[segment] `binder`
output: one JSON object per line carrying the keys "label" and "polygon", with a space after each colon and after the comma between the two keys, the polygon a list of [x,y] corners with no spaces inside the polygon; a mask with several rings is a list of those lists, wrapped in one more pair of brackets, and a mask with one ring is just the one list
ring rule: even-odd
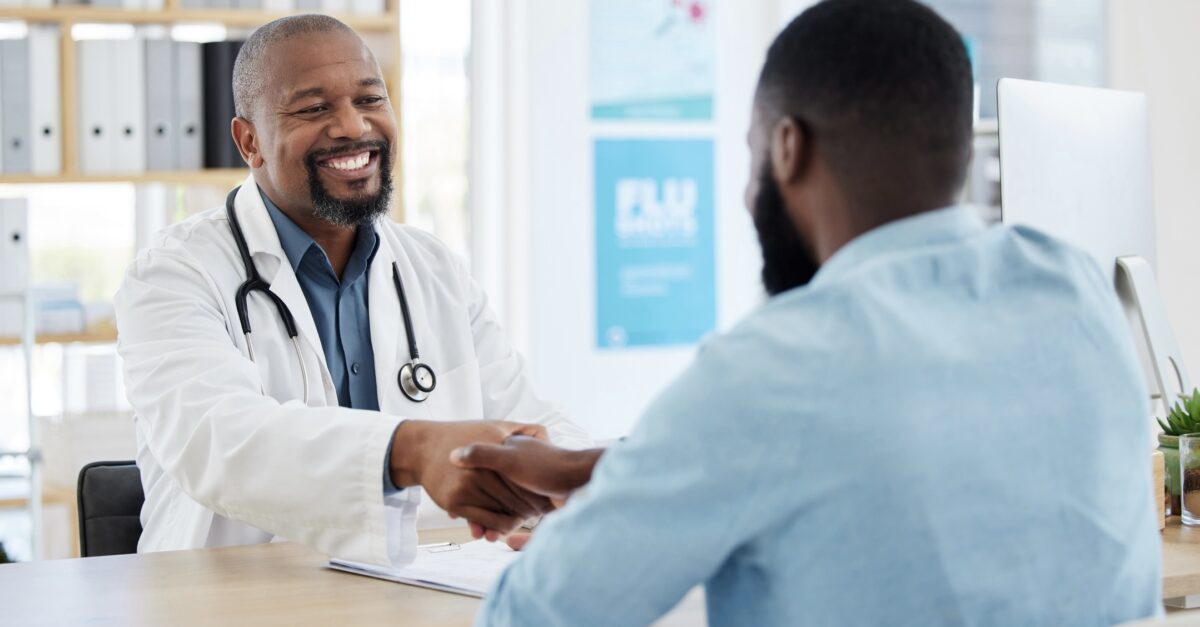
{"label": "binder", "polygon": [[31,169],[31,123],[29,90],[30,86],[29,41],[25,39],[0,40],[0,81],[3,85],[0,89],[0,106],[3,110],[2,117],[4,122],[2,134],[3,144],[0,149],[3,153],[4,171],[8,173],[29,173]]}
{"label": "binder", "polygon": [[175,116],[173,126],[176,136],[175,146],[178,154],[173,161],[180,170],[198,170],[204,167],[204,153],[202,63],[201,47],[199,43],[189,42],[174,42],[175,79],[173,92],[176,99],[173,109]]}
{"label": "binder", "polygon": [[293,13],[297,8],[294,0],[262,0],[262,8],[265,12],[276,13]]}
{"label": "binder", "polygon": [[381,15],[385,13],[386,9],[385,4],[385,0],[351,0],[353,13],[361,15]]}
{"label": "binder", "polygon": [[61,170],[62,135],[60,109],[60,48],[59,29],[55,26],[30,24],[29,29],[30,73],[31,145],[31,171],[35,174],[58,174]]}
{"label": "binder", "polygon": [[109,125],[112,130],[111,170],[117,172],[143,172],[146,167],[144,76],[145,70],[142,38],[136,37],[110,41],[113,69],[112,83],[107,87],[110,121]]}
{"label": "binder", "polygon": [[120,8],[127,10],[145,10],[146,6],[145,5],[144,0],[120,0],[119,3]]}
{"label": "binder", "polygon": [[27,230],[27,209],[26,200],[22,198],[0,199],[0,268],[5,269],[0,274],[0,295],[17,295],[23,293],[28,289],[29,257]]}
{"label": "binder", "polygon": [[243,41],[221,41],[202,44],[203,69],[204,151],[204,164],[206,168],[227,168],[246,167],[230,133],[230,124],[235,114],[232,87],[232,68]]}
{"label": "binder", "polygon": [[170,39],[145,39],[144,44],[145,70],[143,91],[145,98],[146,125],[145,129],[146,161],[150,168],[156,170],[172,170],[178,168],[179,152],[177,145],[178,135],[174,126],[176,93],[175,76],[175,47]]}
{"label": "binder", "polygon": [[[2,138],[4,133],[3,110],[3,106],[0,104],[0,138]],[[4,172],[3,161],[3,150],[0,150],[0,172]],[[2,80],[0,80],[0,103],[2,103],[4,89]],[[2,65],[2,56],[0,56],[0,65]],[[2,55],[1,51],[0,55]]]}
{"label": "binder", "polygon": [[109,130],[111,104],[109,97],[113,91],[111,83],[112,63],[111,48],[107,40],[82,40],[77,42],[77,98],[79,165],[83,173],[98,173],[110,170],[110,160],[113,152]]}

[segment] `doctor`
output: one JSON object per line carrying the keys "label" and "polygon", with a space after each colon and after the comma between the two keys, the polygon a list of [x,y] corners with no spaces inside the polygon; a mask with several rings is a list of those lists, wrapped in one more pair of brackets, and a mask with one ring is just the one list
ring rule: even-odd
{"label": "doctor", "polygon": [[115,301],[127,392],[135,411],[138,457],[145,493],[140,552],[290,540],[348,559],[399,565],[414,555],[418,514],[432,525],[444,511],[482,524],[492,538],[549,506],[545,499],[509,486],[490,471],[457,469],[448,462],[450,450],[470,442],[501,442],[511,434],[532,434],[572,448],[587,445],[587,435],[534,395],[521,363],[464,264],[426,233],[382,219],[389,206],[397,124],[379,66],[356,32],[332,17],[309,15],[279,19],[254,31],[240,51],[232,76],[237,113],[230,129],[251,174],[222,206],[168,228],[133,262]]}

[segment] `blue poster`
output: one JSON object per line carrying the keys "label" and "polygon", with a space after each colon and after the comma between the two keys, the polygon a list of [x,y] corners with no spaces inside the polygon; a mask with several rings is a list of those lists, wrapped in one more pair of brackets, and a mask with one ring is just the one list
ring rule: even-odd
{"label": "blue poster", "polygon": [[594,120],[706,121],[712,119],[715,78],[715,33],[712,0],[590,0],[590,52],[591,112]]}
{"label": "blue poster", "polygon": [[596,268],[596,343],[601,348],[693,344],[715,328],[716,312],[714,220],[713,147],[712,139],[597,139],[594,143]]}

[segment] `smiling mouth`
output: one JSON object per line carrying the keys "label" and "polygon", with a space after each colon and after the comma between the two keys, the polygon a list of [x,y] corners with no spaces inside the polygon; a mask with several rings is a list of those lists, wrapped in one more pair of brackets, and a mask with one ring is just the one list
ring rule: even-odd
{"label": "smiling mouth", "polygon": [[343,173],[353,174],[353,173],[367,169],[378,154],[378,150],[364,150],[364,151],[340,155],[324,159],[317,162],[318,166],[334,170]]}

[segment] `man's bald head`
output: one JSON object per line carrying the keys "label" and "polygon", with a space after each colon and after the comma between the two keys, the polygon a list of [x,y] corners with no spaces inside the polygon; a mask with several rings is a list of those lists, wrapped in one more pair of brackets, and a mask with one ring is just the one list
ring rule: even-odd
{"label": "man's bald head", "polygon": [[325,15],[307,14],[281,18],[266,24],[255,30],[241,47],[234,65],[232,81],[236,116],[249,120],[258,100],[266,87],[270,56],[275,45],[299,36],[320,33],[336,33],[357,36],[353,29],[337,19]]}

